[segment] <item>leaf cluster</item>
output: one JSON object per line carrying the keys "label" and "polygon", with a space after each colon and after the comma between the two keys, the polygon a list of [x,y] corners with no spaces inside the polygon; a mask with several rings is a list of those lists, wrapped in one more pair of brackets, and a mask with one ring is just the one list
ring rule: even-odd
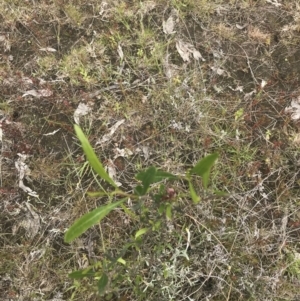
{"label": "leaf cluster", "polygon": [[[172,205],[164,200],[171,200],[175,195],[174,189],[169,189],[166,195],[165,185],[160,185],[160,193],[154,195],[150,192],[155,188],[154,184],[166,181],[184,180],[188,182],[189,191],[189,195],[195,205],[200,201],[200,197],[196,192],[192,182],[192,177],[195,175],[201,177],[204,190],[208,188],[210,171],[212,167],[218,158],[218,153],[208,155],[200,160],[193,168],[187,171],[185,176],[179,176],[158,169],[152,166],[138,173],[135,178],[139,183],[135,188],[133,194],[129,194],[119,189],[117,185],[105,170],[102,164],[97,157],[93,149],[88,140],[79,126],[75,124],[75,132],[81,144],[89,164],[100,177],[115,189],[110,192],[106,192],[100,191],[92,195],[107,195],[111,197],[114,195],[118,195],[122,197],[120,200],[101,206],[87,213],[75,221],[66,232],[64,238],[65,242],[69,243],[87,231],[88,229],[97,224],[113,210],[117,207],[121,206],[128,215],[134,215],[123,203],[129,198],[137,202],[145,196],[153,197],[157,202],[161,203],[158,210],[159,214],[164,213],[168,219],[172,219]],[[69,276],[74,279],[79,279],[87,277],[93,277],[98,279],[98,290],[101,295],[109,281],[106,273],[102,272],[100,276],[95,266],[82,270],[73,272]],[[152,228],[150,227],[138,229],[133,240],[138,240]],[[152,231],[158,228],[159,223],[153,223]],[[126,265],[126,262],[120,257],[116,261]]]}

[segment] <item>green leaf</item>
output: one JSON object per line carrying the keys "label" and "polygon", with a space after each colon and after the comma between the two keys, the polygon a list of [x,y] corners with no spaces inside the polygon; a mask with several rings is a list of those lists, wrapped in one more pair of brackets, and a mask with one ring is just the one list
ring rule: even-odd
{"label": "green leaf", "polygon": [[95,273],[92,269],[92,267],[90,267],[88,268],[76,271],[73,272],[68,275],[70,278],[75,279],[81,279],[87,277],[91,277],[95,275]]}
{"label": "green leaf", "polygon": [[189,180],[189,189],[192,200],[194,204],[198,204],[200,202],[201,198],[197,195],[191,182]]}
{"label": "green leaf", "polygon": [[[142,181],[143,186],[142,189],[136,190],[140,195],[145,195],[150,185],[155,182],[155,176],[157,171],[155,167],[152,166],[150,167],[144,171],[141,172],[136,175],[136,178],[141,181]],[[139,187],[138,185],[137,189]]]}
{"label": "green leaf", "polygon": [[177,176],[167,172],[159,170],[157,170],[155,176],[155,182],[157,182],[161,181],[165,179],[174,180],[179,178]]}
{"label": "green leaf", "polygon": [[178,179],[178,177],[170,173],[164,171],[158,170],[154,167],[152,166],[145,170],[140,172],[136,175],[136,179],[142,181],[143,186],[137,186],[135,190],[135,191],[138,195],[142,195],[146,194],[148,189],[151,184],[159,182],[165,179]]}
{"label": "green leaf", "polygon": [[118,262],[124,265],[125,266],[126,265],[126,261],[122,258],[121,257],[117,259],[117,263]]}
{"label": "green leaf", "polygon": [[147,232],[148,232],[149,229],[147,228],[143,228],[139,230],[138,230],[135,235],[135,239],[136,239],[141,236]]}
{"label": "green leaf", "polygon": [[143,186],[139,185],[135,187],[134,192],[135,194],[140,196],[145,194],[144,191],[144,190]]}
{"label": "green leaf", "polygon": [[219,156],[218,153],[214,153],[209,155],[208,155],[203,158],[191,169],[190,174],[196,174],[200,176],[202,176],[208,172],[209,172],[211,168]]}
{"label": "green leaf", "polygon": [[165,203],[161,203],[158,209],[158,213],[161,214],[163,214],[165,211],[165,206],[166,208]]}
{"label": "green leaf", "polygon": [[87,192],[87,195],[91,197],[96,197],[107,196],[107,192],[97,191],[94,192],[90,191],[91,192]]}
{"label": "green leaf", "polygon": [[124,192],[121,190],[116,190],[112,192],[107,193],[109,192],[103,191],[88,191],[87,194],[88,196],[93,197],[99,197],[111,195],[124,195]]}
{"label": "green leaf", "polygon": [[95,153],[88,140],[78,125],[74,125],[74,127],[76,134],[82,145],[82,147],[87,158],[89,162],[92,167],[100,177],[110,184],[116,188],[119,188],[116,184],[109,176],[106,172],[101,163],[98,159]]}
{"label": "green leaf", "polygon": [[102,274],[101,278],[98,280],[97,287],[98,285],[98,290],[99,294],[103,294],[105,291],[105,289],[108,283],[108,276],[106,274]]}
{"label": "green leaf", "polygon": [[219,156],[218,153],[214,153],[209,155],[208,155],[202,159],[190,170],[189,174],[196,174],[202,177],[203,183],[204,188],[206,189],[208,185],[209,177],[211,168]]}
{"label": "green leaf", "polygon": [[214,193],[216,196],[225,197],[225,196],[229,196],[229,193],[222,191],[215,190]]}
{"label": "green leaf", "polygon": [[119,205],[121,206],[121,207],[127,215],[131,217],[132,219],[137,220],[139,219],[137,215],[131,210],[127,208],[124,204]]}
{"label": "green leaf", "polygon": [[72,241],[76,238],[82,234],[88,229],[94,225],[100,222],[107,214],[126,200],[126,198],[123,199],[117,202],[102,206],[84,215],[75,221],[71,227],[66,232],[64,237],[64,241],[68,243]]}
{"label": "green leaf", "polygon": [[161,227],[161,221],[158,221],[152,224],[152,231],[156,231],[160,229]]}
{"label": "green leaf", "polygon": [[209,176],[210,172],[211,171],[207,172],[204,174],[203,173],[202,180],[203,183],[204,189],[207,189],[209,180]]}
{"label": "green leaf", "polygon": [[245,109],[241,108],[235,112],[235,121],[239,120],[244,114],[244,110]]}
{"label": "green leaf", "polygon": [[166,207],[166,216],[168,220],[171,220],[172,218],[172,208],[171,204],[167,204]]}

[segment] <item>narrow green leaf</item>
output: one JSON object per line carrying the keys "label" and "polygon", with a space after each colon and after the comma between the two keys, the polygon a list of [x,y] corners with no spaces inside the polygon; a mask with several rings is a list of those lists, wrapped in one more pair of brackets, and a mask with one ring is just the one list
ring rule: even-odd
{"label": "narrow green leaf", "polygon": [[[161,170],[156,170],[156,168],[154,167],[149,167],[148,169],[140,172],[136,175],[136,177],[138,180],[142,180],[145,176],[149,169],[154,173],[154,176],[152,180],[152,183],[155,183],[161,181],[165,179],[178,179],[178,176],[172,174]],[[155,168],[155,172],[154,170]]]}
{"label": "narrow green leaf", "polygon": [[159,170],[157,170],[155,176],[155,182],[157,182],[161,181],[165,179],[174,180],[179,178],[177,176],[167,172]]}
{"label": "narrow green leaf", "polygon": [[98,197],[112,195],[124,195],[124,192],[121,190],[116,190],[112,192],[107,193],[109,192],[103,191],[88,191],[87,194],[88,196],[93,197]]}
{"label": "narrow green leaf", "polygon": [[110,184],[116,188],[119,188],[116,184],[110,177],[106,172],[100,161],[98,159],[95,153],[88,140],[81,129],[78,125],[74,125],[74,127],[76,134],[82,145],[82,147],[87,158],[89,162],[92,167],[100,177]]}
{"label": "narrow green leaf", "polygon": [[126,265],[126,261],[122,258],[121,257],[117,259],[117,263],[118,262],[124,265],[125,266]]}
{"label": "narrow green leaf", "polygon": [[148,232],[149,229],[147,228],[143,228],[139,230],[138,230],[135,235],[135,239],[136,239],[141,236],[147,232]]}
{"label": "narrow green leaf", "polygon": [[97,283],[98,289],[99,294],[103,294],[105,291],[105,289],[108,283],[108,276],[106,274],[102,274],[101,278],[98,281],[98,285]]}
{"label": "narrow green leaf", "polygon": [[90,267],[88,268],[76,271],[73,272],[68,275],[71,279],[81,279],[87,277],[91,277],[95,275],[95,273],[92,269],[92,267]]}
{"label": "narrow green leaf", "polygon": [[166,207],[166,216],[168,220],[171,220],[172,218],[172,208],[171,204],[167,204]]}
{"label": "narrow green leaf", "polygon": [[189,174],[196,174],[202,177],[203,183],[204,188],[206,189],[208,185],[210,172],[211,168],[219,156],[218,153],[214,153],[209,155],[208,155],[202,159],[190,170]]}
{"label": "narrow green leaf", "polygon": [[192,200],[194,204],[198,204],[200,202],[201,198],[197,195],[191,182],[189,180],[189,189]]}
{"label": "narrow green leaf", "polygon": [[94,225],[100,222],[107,214],[126,200],[126,198],[125,198],[121,200],[120,201],[99,207],[92,211],[84,215],[75,221],[71,227],[66,232],[64,237],[64,241],[68,243],[72,241],[76,238],[82,234],[88,229]]}
{"label": "narrow green leaf", "polygon": [[138,216],[131,210],[127,208],[124,204],[119,205],[121,206],[121,207],[127,215],[131,217],[132,219],[137,220],[138,220]]}
{"label": "narrow green leaf", "polygon": [[229,193],[222,191],[215,190],[214,193],[216,196],[224,197],[225,196],[229,196]]}
{"label": "narrow green leaf", "polygon": [[94,191],[96,192],[89,191],[91,192],[87,192],[87,195],[91,197],[94,197],[107,196],[107,192],[101,191]]}

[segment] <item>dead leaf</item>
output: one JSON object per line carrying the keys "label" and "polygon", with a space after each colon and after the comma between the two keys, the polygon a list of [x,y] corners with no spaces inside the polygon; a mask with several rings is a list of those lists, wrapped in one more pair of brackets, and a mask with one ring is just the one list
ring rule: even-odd
{"label": "dead leaf", "polygon": [[176,48],[178,52],[182,58],[185,62],[190,62],[190,55],[193,55],[194,59],[197,60],[201,59],[202,61],[206,61],[205,60],[202,56],[199,51],[195,49],[195,48],[192,44],[188,43],[185,42],[179,39],[179,40],[176,41]]}
{"label": "dead leaf", "polygon": [[109,133],[104,135],[97,143],[96,141],[96,145],[98,145],[106,142],[110,140],[115,132],[117,130],[119,126],[125,122],[125,119],[122,119],[117,122],[110,128],[110,132]]}
{"label": "dead leaf", "polygon": [[167,78],[170,79],[177,75],[178,71],[178,66],[169,63],[169,55],[166,55],[163,61],[164,72]]}
{"label": "dead leaf", "polygon": [[295,135],[293,139],[293,143],[298,146],[300,145],[300,133],[299,133],[295,134]]}
{"label": "dead leaf", "polygon": [[218,67],[211,67],[212,71],[219,75],[223,75],[226,71]]}
{"label": "dead leaf", "polygon": [[40,89],[42,90],[38,90],[38,91],[40,95],[40,96],[45,97],[51,97],[49,96],[53,95],[53,91],[52,91],[48,89]]}
{"label": "dead leaf", "polygon": [[187,46],[187,44],[186,44],[180,40],[179,39],[176,43],[176,48],[178,52],[182,58],[185,62],[189,62],[190,60],[190,52]]}
{"label": "dead leaf", "polygon": [[120,44],[118,44],[117,50],[118,54],[121,59],[122,61],[124,57],[124,54],[122,48]]}
{"label": "dead leaf", "polygon": [[49,47],[45,47],[47,48],[40,48],[41,51],[52,52],[56,52],[57,50],[53,48]]}
{"label": "dead leaf", "polygon": [[244,100],[247,101],[251,99],[252,95],[256,94],[257,92],[255,88],[254,90],[253,90],[250,92],[245,94],[244,96]]}
{"label": "dead leaf", "polygon": [[0,35],[0,42],[3,42],[4,46],[4,50],[5,52],[10,51],[11,47],[11,45],[9,41],[5,35]]}
{"label": "dead leaf", "polygon": [[133,153],[130,149],[126,148],[122,149],[117,148],[114,150],[115,156],[114,154],[114,159],[118,158],[119,157],[123,157],[127,158],[133,155]]}
{"label": "dead leaf", "polygon": [[263,80],[262,79],[261,86],[262,90],[267,84],[267,81]]}
{"label": "dead leaf", "polygon": [[28,96],[28,95],[36,97],[40,98],[38,97],[40,97],[39,93],[35,90],[30,90],[28,91],[21,96],[23,97]]}
{"label": "dead leaf", "polygon": [[139,11],[139,13],[140,13],[142,17],[146,14],[153,10],[157,5],[158,4],[154,1],[146,1],[144,2],[145,1],[141,2],[141,7]]}
{"label": "dead leaf", "polygon": [[26,231],[26,235],[31,238],[33,238],[38,233],[40,226],[40,218],[38,214],[33,210],[32,205],[27,202],[25,204],[27,208],[27,211],[26,218],[25,218],[13,228],[13,234],[15,235],[19,228],[19,227],[23,227]]}
{"label": "dead leaf", "polygon": [[276,7],[278,7],[282,5],[283,4],[278,3],[278,1],[276,0],[266,0],[266,2],[271,4],[275,6]]}
{"label": "dead leaf", "polygon": [[300,119],[300,95],[297,99],[293,99],[290,107],[286,107],[285,109],[285,113],[292,113],[291,116],[291,117],[293,120],[297,120]]}
{"label": "dead leaf", "polygon": [[247,28],[247,24],[242,25],[236,24],[236,27],[241,30],[245,28],[246,26]]}
{"label": "dead leaf", "polygon": [[194,49],[192,51],[194,59],[198,60],[201,59],[202,61],[206,61],[205,60],[202,56],[198,50]]}
{"label": "dead leaf", "polygon": [[52,132],[45,134],[42,135],[44,136],[51,136],[55,134],[59,131],[60,131],[60,129],[56,129],[58,130],[55,130]]}
{"label": "dead leaf", "polygon": [[23,179],[25,178],[28,179],[31,171],[30,170],[28,166],[25,162],[28,156],[23,154],[19,154],[18,152],[19,159],[15,162],[15,166],[18,171],[19,184],[19,188],[20,188],[24,191],[31,196],[39,198],[37,197],[39,197],[37,193],[23,183]]}
{"label": "dead leaf", "polygon": [[33,85],[33,83],[32,79],[31,79],[28,77],[23,77],[22,79],[22,83],[27,86]]}
{"label": "dead leaf", "polygon": [[233,87],[229,85],[228,88],[229,88],[233,91],[243,92],[243,86],[238,86],[235,88],[233,88]]}
{"label": "dead leaf", "polygon": [[142,151],[144,155],[145,160],[148,160],[149,156],[150,158],[150,154],[149,147],[147,146],[142,146]]}
{"label": "dead leaf", "polygon": [[175,22],[174,21],[173,16],[171,16],[166,20],[168,21],[163,21],[163,32],[166,34],[172,34],[176,32],[177,31],[174,31]]}
{"label": "dead leaf", "polygon": [[22,96],[22,97],[29,96],[27,95],[33,96],[38,98],[43,97],[48,97],[52,95],[54,93],[51,90],[47,89],[42,89],[40,90],[30,90],[25,92]]}
{"label": "dead leaf", "polygon": [[122,184],[121,183],[117,181],[117,172],[116,167],[112,160],[110,158],[108,161],[108,165],[106,166],[106,170],[110,177],[111,177],[118,187],[122,186]]}
{"label": "dead leaf", "polygon": [[32,250],[30,253],[29,258],[30,256],[30,261],[37,260],[41,259],[44,255],[46,252],[46,248],[40,248],[42,249]]}
{"label": "dead leaf", "polygon": [[107,12],[108,4],[108,3],[104,1],[101,1],[100,7],[99,14],[101,17],[103,15],[106,10]]}
{"label": "dead leaf", "polygon": [[79,104],[76,110],[75,111],[73,116],[75,123],[79,125],[79,121],[81,116],[85,116],[86,115],[92,111],[92,107],[91,104],[89,104],[79,103]]}

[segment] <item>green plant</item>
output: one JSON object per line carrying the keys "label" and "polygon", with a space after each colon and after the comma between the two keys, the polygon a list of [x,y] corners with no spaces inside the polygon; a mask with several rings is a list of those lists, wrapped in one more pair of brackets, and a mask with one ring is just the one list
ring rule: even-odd
{"label": "green plant", "polygon": [[[217,153],[208,155],[201,160],[183,176],[175,175],[158,169],[152,166],[138,173],[135,178],[141,183],[135,187],[134,192],[130,194],[120,189],[107,173],[94,152],[86,137],[79,126],[75,125],[75,131],[89,163],[96,173],[111,186],[115,189],[111,191],[100,191],[89,194],[93,196],[107,196],[110,201],[108,204],[97,208],[78,219],[73,224],[67,231],[64,238],[65,242],[69,243],[85,232],[91,227],[97,224],[115,208],[121,206],[125,213],[132,217],[136,218],[135,214],[122,203],[129,198],[143,208],[144,215],[147,215],[147,209],[144,205],[144,201],[149,198],[153,200],[157,207],[158,216],[156,220],[148,220],[148,226],[139,229],[127,244],[126,244],[117,257],[99,262],[85,269],[72,272],[69,276],[74,279],[81,279],[87,277],[93,277],[97,282],[98,292],[102,295],[109,281],[108,274],[104,271],[111,271],[117,263],[126,265],[126,261],[122,257],[128,248],[133,247],[138,250],[139,246],[142,242],[142,236],[149,231],[159,231],[163,217],[164,216],[168,219],[172,219],[172,209],[178,197],[174,189],[166,185],[166,182],[178,180],[187,182],[189,189],[188,194],[182,194],[191,198],[195,205],[199,202],[200,198],[195,189],[192,180],[194,175],[202,177],[203,188],[207,189],[209,181],[210,170],[218,157]],[[121,198],[115,202],[111,200],[116,197]]]}
{"label": "green plant", "polygon": [[292,278],[296,278],[299,279],[300,277],[300,254],[294,251],[291,251],[287,250],[286,253],[288,265],[287,268],[287,272]]}

